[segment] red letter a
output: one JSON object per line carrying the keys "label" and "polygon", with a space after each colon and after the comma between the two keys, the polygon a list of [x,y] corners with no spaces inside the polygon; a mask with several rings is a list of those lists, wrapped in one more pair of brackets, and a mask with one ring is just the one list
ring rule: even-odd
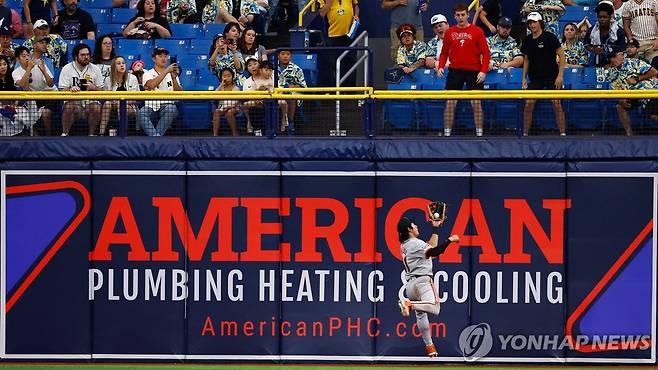
{"label": "red letter a", "polygon": [[[113,197],[110,203],[94,249],[89,255],[89,261],[107,261],[112,260],[112,255],[108,247],[113,244],[127,244],[131,247],[128,256],[128,260],[133,261],[148,261],[150,258],[150,253],[146,251],[128,199],[127,197]],[[119,218],[121,218],[126,231],[123,233],[118,233],[114,232]]]}

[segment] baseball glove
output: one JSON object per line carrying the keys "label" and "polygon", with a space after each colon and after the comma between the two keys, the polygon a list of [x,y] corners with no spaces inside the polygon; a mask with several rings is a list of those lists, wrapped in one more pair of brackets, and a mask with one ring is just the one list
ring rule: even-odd
{"label": "baseball glove", "polygon": [[433,202],[427,205],[429,215],[429,219],[433,221],[442,221],[446,219],[447,205],[443,202]]}

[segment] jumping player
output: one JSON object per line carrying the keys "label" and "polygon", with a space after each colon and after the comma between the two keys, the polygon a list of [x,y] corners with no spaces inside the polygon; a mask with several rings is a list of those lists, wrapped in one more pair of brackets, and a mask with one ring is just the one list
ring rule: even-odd
{"label": "jumping player", "polygon": [[439,228],[444,221],[432,221],[432,234],[427,243],[418,239],[419,233],[417,225],[407,218],[402,216],[397,225],[398,237],[401,243],[401,254],[405,270],[406,288],[406,294],[409,299],[403,299],[398,302],[402,316],[409,316],[411,310],[415,310],[417,323],[426,347],[427,355],[431,357],[437,357],[438,353],[432,341],[427,313],[438,315],[440,308],[438,296],[433,284],[433,266],[431,257],[436,257],[443,253],[450,243],[460,241],[456,234],[443,241],[439,242]]}

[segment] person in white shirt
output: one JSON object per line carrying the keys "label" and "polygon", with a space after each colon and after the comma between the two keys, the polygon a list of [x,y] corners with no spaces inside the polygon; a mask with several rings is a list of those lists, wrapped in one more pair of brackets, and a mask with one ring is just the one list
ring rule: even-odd
{"label": "person in white shirt", "polygon": [[[167,49],[159,47],[153,50],[152,54],[152,58],[154,62],[154,68],[145,72],[143,76],[143,81],[145,90],[150,91],[183,91],[178,77],[180,71],[177,64],[171,64],[167,67],[169,52]],[[151,100],[145,102],[145,106],[140,109],[137,118],[138,125],[150,136],[163,136],[166,131],[178,114],[178,111],[174,101],[155,101]],[[158,119],[158,127],[154,127],[152,119]]]}
{"label": "person in white shirt", "polygon": [[[110,66],[110,72],[104,89],[108,91],[140,91],[139,82],[136,76],[128,72],[124,56],[116,56],[113,60]],[[117,112],[117,117],[120,115],[119,110],[119,100],[108,100],[103,103],[100,127],[100,136],[104,135],[112,112]],[[126,112],[128,117],[135,117],[137,110],[135,100],[129,100],[126,105]]]}
{"label": "person in white shirt", "polygon": [[[15,85],[25,91],[57,91],[52,73],[42,58],[29,54],[28,48],[21,46],[16,49],[17,63],[12,75]],[[36,116],[42,119],[46,135],[50,135],[52,127],[52,112],[57,106],[57,101],[45,100],[38,100],[35,105],[37,112],[35,112]],[[37,37],[34,46],[35,54],[42,55],[38,52],[47,48],[48,37]]]}
{"label": "person in white shirt", "polygon": [[[73,61],[64,66],[60,74],[59,81],[59,89],[63,91],[77,92],[82,91],[99,91],[103,89],[103,77],[100,69],[95,65],[90,63],[90,59],[91,55],[89,46],[85,44],[77,44],[73,50]],[[76,119],[86,114],[88,122],[89,136],[95,136],[97,126],[100,120],[101,110],[101,105],[99,101],[77,100],[65,101],[62,116],[62,136],[68,136],[72,125]]]}
{"label": "person in white shirt", "polygon": [[[247,62],[247,69],[250,75],[244,82],[243,87],[243,91],[265,91],[274,92],[274,83],[273,66],[267,61],[263,61],[259,62],[255,59],[249,59]],[[256,107],[263,107],[263,101],[259,100],[251,100],[245,102],[241,108],[246,117],[247,121],[247,133],[253,132],[252,126],[249,113],[249,109]],[[283,131],[287,125],[288,118],[287,115],[287,102],[284,100],[278,100],[280,112],[280,130]]]}

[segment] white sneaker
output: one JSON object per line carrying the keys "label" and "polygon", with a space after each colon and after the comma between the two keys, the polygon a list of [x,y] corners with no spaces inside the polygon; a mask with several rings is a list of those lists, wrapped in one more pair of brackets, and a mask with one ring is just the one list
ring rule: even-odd
{"label": "white sneaker", "polygon": [[64,133],[64,131],[61,135],[62,137],[69,136],[69,134],[68,133]]}

